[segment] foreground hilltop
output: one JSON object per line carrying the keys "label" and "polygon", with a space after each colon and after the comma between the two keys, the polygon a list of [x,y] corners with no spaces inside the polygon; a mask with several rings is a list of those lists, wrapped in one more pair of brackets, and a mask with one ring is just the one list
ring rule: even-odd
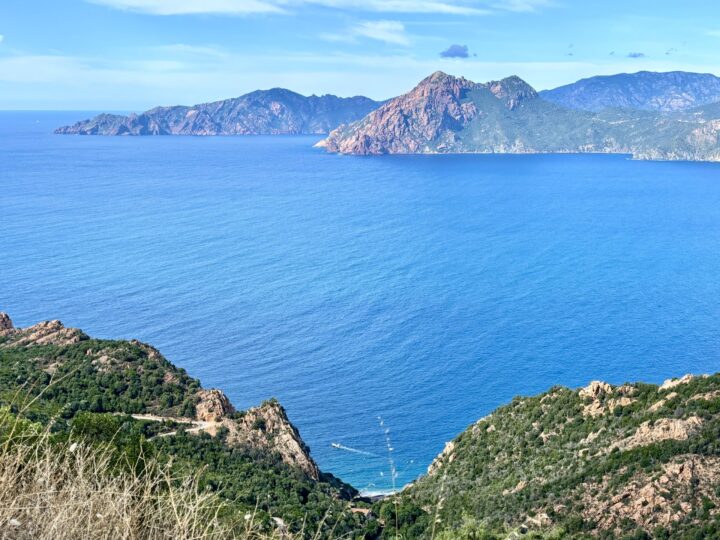
{"label": "foreground hilltop", "polygon": [[[275,533],[294,534],[301,537],[330,536],[330,531],[362,534],[378,525],[349,510],[350,501],[356,497],[357,490],[320,470],[283,407],[274,399],[245,411],[237,411],[220,389],[203,389],[199,382],[166,360],[156,349],[139,341],[94,340],[78,329],[65,327],[60,321],[47,321],[25,328],[15,328],[8,314],[0,313],[0,440],[11,440],[15,428],[6,415],[37,425],[54,433],[50,442],[60,448],[65,438],[101,445],[110,444],[118,460],[133,462],[140,456],[150,456],[162,463],[171,463],[172,475],[198,475],[199,488],[217,495],[226,505],[227,522],[233,526],[238,520],[244,529],[243,515],[250,515],[259,539]],[[33,520],[20,511],[11,518],[22,524]]]}
{"label": "foreground hilltop", "polygon": [[235,98],[192,106],[157,107],[140,114],[123,115],[105,114],[56,129],[56,134],[107,135],[232,135],[325,134],[339,125],[358,120],[381,104],[363,96],[345,98],[329,95],[307,97],[286,89],[276,88],[269,90],[260,90]]}
{"label": "foreground hilltop", "polygon": [[[255,540],[312,538],[482,540],[516,538],[632,538],[720,538],[720,374],[667,380],[662,386],[639,383],[616,386],[596,381],[581,389],[555,387],[540,396],[518,398],[476,422],[445,447],[424,476],[394,496],[374,503],[357,498],[357,490],[319,469],[283,408],[274,399],[247,411],[237,411],[220,390],[206,389],[150,346],[136,341],[97,340],[53,320],[18,330],[6,314],[0,316],[0,486],[0,520],[13,538],[133,537],[140,538],[195,537]],[[146,486],[148,456],[170,471],[147,489],[128,488],[129,502],[118,505],[118,477],[133,486]],[[221,512],[212,506],[198,513],[197,506],[206,497],[223,503]],[[86,465],[94,447],[100,452],[102,467]],[[149,499],[152,518],[139,509],[136,501]],[[183,493],[181,506],[174,502],[189,477],[195,479]],[[94,501],[75,506],[78,491]],[[507,93],[501,99],[510,106],[519,94]],[[65,518],[64,532],[55,528]],[[189,508],[192,520],[183,517]]]}
{"label": "foreground hilltop", "polygon": [[631,154],[640,159],[671,159],[720,161],[720,119],[716,104],[682,113],[660,113],[644,111],[606,111],[599,113],[571,109],[543,99],[529,84],[515,76],[498,81],[479,83],[437,72],[421,81],[412,91],[387,102],[361,120],[338,128],[317,145],[331,152],[351,154],[480,153],[579,153],[586,152]]}
{"label": "foreground hilltop", "polygon": [[[449,444],[428,469],[428,474],[403,491],[396,501],[404,516],[402,528],[420,537],[444,531],[442,538],[518,538],[524,535],[537,538],[720,538],[720,375],[670,379],[660,386],[639,383],[616,386],[596,381],[579,390],[557,387],[536,397],[518,398],[477,422]],[[380,515],[393,515],[393,507],[387,502]]]}

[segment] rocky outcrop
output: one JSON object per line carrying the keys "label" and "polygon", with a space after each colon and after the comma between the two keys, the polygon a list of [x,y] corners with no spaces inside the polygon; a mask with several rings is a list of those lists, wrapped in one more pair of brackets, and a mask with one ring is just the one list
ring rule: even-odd
{"label": "rocky outcrop", "polygon": [[202,390],[198,392],[198,402],[195,407],[197,420],[208,422],[219,422],[229,415],[236,411],[225,394],[221,391],[217,389],[210,389],[208,390]]}
{"label": "rocky outcrop", "polygon": [[157,107],[140,114],[132,114],[128,116],[104,114],[55,130],[59,134],[102,135],[266,135],[291,134],[324,134],[341,124],[358,120],[381,104],[363,96],[342,98],[331,95],[306,97],[288,90],[276,88],[271,90],[254,92],[232,99],[192,106]]}
{"label": "rocky outcrop", "polygon": [[[600,483],[583,485],[583,492],[584,517],[598,525],[600,529],[614,531],[622,536],[619,525],[629,520],[637,526],[651,532],[657,527],[668,527],[688,517],[691,512],[703,507],[709,507],[710,511],[708,522],[719,512],[720,500],[717,487],[720,477],[720,459],[716,457],[704,457],[692,455],[677,456],[673,461],[663,465],[661,473],[654,477],[643,473],[636,474],[614,494],[610,486],[611,478],[607,477]],[[669,500],[677,501],[677,504],[668,504]]]}
{"label": "rocky outcrop", "polygon": [[582,398],[593,400],[598,400],[613,392],[612,391],[612,387],[607,383],[600,381],[592,381],[589,385],[579,390],[578,394]]}
{"label": "rocky outcrop", "polygon": [[608,412],[612,412],[618,407],[624,407],[632,404],[634,400],[630,397],[635,393],[635,388],[629,385],[625,385],[615,388],[607,383],[600,381],[592,381],[589,385],[579,390],[578,394],[580,398],[584,399],[586,403],[583,409],[583,415],[593,417],[600,416]]}
{"label": "rocky outcrop", "polygon": [[247,410],[238,419],[226,419],[222,425],[228,429],[227,439],[229,443],[277,453],[287,465],[300,469],[312,479],[318,480],[320,476],[320,471],[317,465],[310,456],[310,450],[302,439],[296,427],[290,422],[284,409],[276,400],[270,400],[258,407]]}
{"label": "rocky outcrop", "polygon": [[678,113],[661,113],[612,110],[599,113],[570,109],[542,99],[532,87],[516,76],[483,84],[437,72],[422,81],[410,92],[393,99],[357,122],[339,127],[317,145],[331,152],[350,154],[512,153],[519,154],[542,153],[611,153],[630,154],[639,159],[720,161],[720,107],[710,106],[704,109]]}
{"label": "rocky outcrop", "polygon": [[65,327],[59,320],[45,321],[29,327],[21,329],[13,327],[11,319],[8,315],[4,313],[0,315],[0,336],[4,336],[6,340],[0,344],[0,348],[5,347],[54,345],[59,346],[74,344],[86,339],[88,337],[79,329]]}
{"label": "rocky outcrop", "polygon": [[672,393],[667,394],[664,398],[656,402],[647,409],[651,412],[656,412],[663,408],[668,402],[675,398],[678,394],[674,392],[670,392]]}
{"label": "rocky outcrop", "polygon": [[[691,374],[687,374],[679,378],[674,378],[665,380],[659,388],[660,391],[664,391],[669,390],[681,385],[687,384],[696,379],[698,377]],[[706,377],[704,374],[699,377]]]}
{"label": "rocky outcrop", "polygon": [[646,446],[658,442],[666,440],[686,440],[699,430],[703,423],[701,419],[695,416],[684,419],[677,419],[663,418],[656,421],[647,421],[640,425],[633,435],[611,447],[616,447],[625,450],[641,446]]}
{"label": "rocky outcrop", "polygon": [[12,321],[8,314],[4,312],[0,312],[0,336],[5,335],[9,333],[15,328]]}
{"label": "rocky outcrop", "polygon": [[446,443],[444,448],[442,452],[433,460],[428,468],[427,473],[429,477],[437,473],[445,463],[451,463],[454,459],[455,442],[451,441]]}

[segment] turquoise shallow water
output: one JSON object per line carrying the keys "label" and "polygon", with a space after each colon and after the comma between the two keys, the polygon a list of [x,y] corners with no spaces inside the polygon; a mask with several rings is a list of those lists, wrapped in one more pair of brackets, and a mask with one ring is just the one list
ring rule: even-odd
{"label": "turquoise shallow water", "polygon": [[[184,138],[111,138],[52,136],[51,128],[88,115],[68,113],[0,113],[0,310],[8,311],[20,326],[55,317],[99,337],[136,338],[149,342],[208,386],[222,387],[239,407],[251,406],[273,395],[282,401],[323,468],[368,491],[391,488],[386,442],[378,416],[389,429],[399,486],[417,477],[454,434],[515,395],[538,393],[555,384],[582,386],[592,379],[657,381],[687,372],[714,372],[720,370],[720,164],[633,162],[622,156],[439,156],[341,157],[313,149],[309,137]],[[332,448],[333,442],[367,453]]]}

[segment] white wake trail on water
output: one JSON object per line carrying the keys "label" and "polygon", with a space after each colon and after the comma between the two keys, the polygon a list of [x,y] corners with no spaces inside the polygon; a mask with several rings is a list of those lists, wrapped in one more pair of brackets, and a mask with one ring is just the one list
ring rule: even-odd
{"label": "white wake trail on water", "polygon": [[373,457],[377,457],[377,454],[345,446],[341,444],[337,443],[332,443],[332,447],[338,449],[357,454],[369,456]]}

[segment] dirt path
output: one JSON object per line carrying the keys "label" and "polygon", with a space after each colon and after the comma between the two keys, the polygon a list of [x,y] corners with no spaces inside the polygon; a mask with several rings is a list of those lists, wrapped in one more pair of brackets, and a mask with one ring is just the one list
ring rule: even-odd
{"label": "dirt path", "polygon": [[[189,418],[177,417],[167,417],[150,414],[131,414],[130,416],[136,420],[160,422],[175,422],[175,423],[192,425],[193,427],[184,430],[187,433],[198,433],[202,431],[207,431],[213,434],[222,423],[216,422],[211,422],[194,420]],[[162,433],[148,440],[151,440],[156,438],[172,436],[177,434],[177,430],[169,432]]]}

